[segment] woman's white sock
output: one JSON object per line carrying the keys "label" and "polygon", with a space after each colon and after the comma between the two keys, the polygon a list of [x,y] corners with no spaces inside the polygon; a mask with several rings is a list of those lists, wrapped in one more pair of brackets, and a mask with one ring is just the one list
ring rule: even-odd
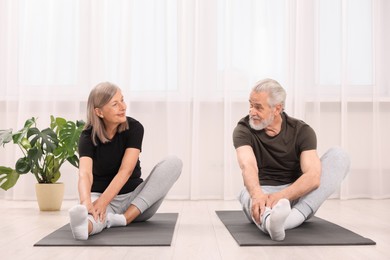
{"label": "woman's white sock", "polygon": [[82,205],[76,205],[69,210],[70,222],[72,233],[75,239],[80,240],[87,240],[88,238],[88,212],[86,207]]}
{"label": "woman's white sock", "polygon": [[125,216],[122,214],[116,214],[108,213],[107,216],[107,228],[114,227],[122,226],[126,226],[127,222]]}

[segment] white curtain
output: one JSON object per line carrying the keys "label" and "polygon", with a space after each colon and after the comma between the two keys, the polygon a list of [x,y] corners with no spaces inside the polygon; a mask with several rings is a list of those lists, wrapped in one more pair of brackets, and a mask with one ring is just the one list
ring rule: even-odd
{"label": "white curtain", "polygon": [[[182,175],[167,197],[173,199],[234,199],[243,185],[232,142],[232,132],[239,119],[248,114],[248,98],[251,87],[258,80],[268,77],[278,80],[286,89],[288,94],[286,112],[309,123],[318,134],[318,150],[320,155],[333,146],[341,146],[347,150],[353,160],[350,173],[334,197],[345,198],[390,198],[390,162],[387,158],[390,145],[390,73],[385,69],[390,67],[390,19],[390,2],[385,0],[148,0],[117,1],[99,0],[94,1],[60,0],[0,0],[0,129],[20,129],[27,118],[38,117],[38,126],[43,127],[48,124],[50,114],[71,119],[85,119],[86,101],[90,89],[101,81],[111,81],[122,87],[128,106],[128,115],[137,119],[146,127],[141,162],[145,178],[159,160],[169,154],[177,154],[185,162]],[[32,174],[21,176],[15,187],[6,192],[0,190],[0,197],[11,199],[35,199]],[[65,197],[69,199],[77,198],[77,170],[68,164],[63,170],[61,179],[66,185]],[[5,148],[0,148],[0,165],[12,166],[21,153],[9,143]]]}

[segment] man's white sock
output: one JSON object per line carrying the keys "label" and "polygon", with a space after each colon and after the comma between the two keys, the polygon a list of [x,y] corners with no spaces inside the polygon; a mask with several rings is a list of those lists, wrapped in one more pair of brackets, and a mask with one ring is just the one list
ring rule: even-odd
{"label": "man's white sock", "polygon": [[80,240],[87,240],[88,238],[88,213],[87,208],[83,205],[76,205],[69,210],[70,222],[72,233],[75,239]]}
{"label": "man's white sock", "polygon": [[287,218],[284,224],[285,230],[287,230],[295,228],[301,225],[306,219],[304,215],[298,210],[296,208],[292,208],[291,212]]}
{"label": "man's white sock", "polygon": [[285,236],[285,232],[284,225],[286,219],[290,213],[291,209],[289,200],[285,199],[281,199],[272,209],[270,214],[266,219],[266,224],[265,222],[266,229],[270,235],[271,239],[276,241],[280,241],[284,240]]}
{"label": "man's white sock", "polygon": [[107,228],[114,227],[122,226],[126,226],[127,222],[125,216],[122,214],[116,214],[108,213],[107,216]]}

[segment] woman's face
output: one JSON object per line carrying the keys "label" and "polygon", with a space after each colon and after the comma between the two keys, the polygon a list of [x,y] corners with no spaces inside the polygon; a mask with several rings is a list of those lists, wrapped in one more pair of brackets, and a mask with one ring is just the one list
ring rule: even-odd
{"label": "woman's face", "polygon": [[99,117],[103,118],[104,122],[110,124],[120,124],[126,122],[126,109],[127,107],[124,101],[123,95],[122,94],[120,90],[119,89],[109,102],[100,109],[96,109],[96,112]]}

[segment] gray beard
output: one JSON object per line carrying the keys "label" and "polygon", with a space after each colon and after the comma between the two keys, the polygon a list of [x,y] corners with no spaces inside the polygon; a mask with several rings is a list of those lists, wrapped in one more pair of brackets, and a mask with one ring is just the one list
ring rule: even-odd
{"label": "gray beard", "polygon": [[274,116],[272,114],[270,117],[262,121],[261,122],[261,123],[256,125],[252,119],[252,118],[249,119],[249,123],[251,128],[258,131],[261,130],[262,130],[270,125],[274,120]]}

